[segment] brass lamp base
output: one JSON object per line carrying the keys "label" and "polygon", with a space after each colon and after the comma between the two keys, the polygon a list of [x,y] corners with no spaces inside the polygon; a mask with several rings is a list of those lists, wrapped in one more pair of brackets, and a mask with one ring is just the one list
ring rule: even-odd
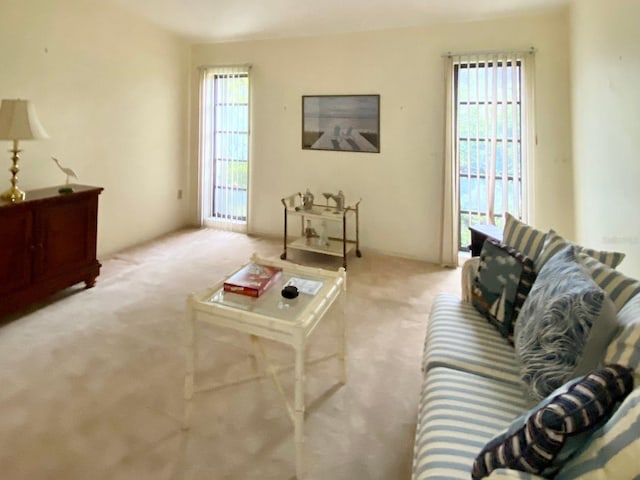
{"label": "brass lamp base", "polygon": [[20,170],[18,163],[19,161],[19,153],[22,151],[18,149],[18,140],[13,140],[13,149],[11,150],[13,167],[8,170],[12,173],[12,177],[10,181],[12,187],[0,196],[1,199],[12,203],[24,201],[26,196],[25,192],[21,190],[17,187],[17,175]]}
{"label": "brass lamp base", "polygon": [[12,188],[3,193],[0,197],[3,200],[8,201],[13,203],[20,202],[25,200],[26,196],[25,192],[20,189],[14,185]]}

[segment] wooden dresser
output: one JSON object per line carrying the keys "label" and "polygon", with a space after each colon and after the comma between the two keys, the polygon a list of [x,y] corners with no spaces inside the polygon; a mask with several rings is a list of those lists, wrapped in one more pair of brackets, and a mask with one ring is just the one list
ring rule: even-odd
{"label": "wooden dresser", "polygon": [[101,266],[96,257],[98,198],[103,188],[79,185],[69,185],[74,189],[74,193],[60,194],[57,187],[45,188],[26,192],[26,198],[24,202],[12,203],[0,200],[0,316],[21,309],[58,291],[83,281],[88,289],[94,285]]}

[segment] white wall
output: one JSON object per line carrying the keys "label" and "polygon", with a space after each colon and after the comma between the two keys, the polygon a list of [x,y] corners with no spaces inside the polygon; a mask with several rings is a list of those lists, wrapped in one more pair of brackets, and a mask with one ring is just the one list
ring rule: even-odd
{"label": "white wall", "polygon": [[[573,234],[573,208],[572,201],[568,40],[566,13],[478,23],[450,24],[430,27],[295,39],[199,45],[192,47],[192,111],[197,112],[197,65],[252,63],[252,197],[250,201],[250,226],[253,233],[282,236],[281,197],[309,187],[319,198],[321,192],[343,190],[349,203],[361,197],[361,239],[363,247],[398,255],[437,261],[441,207],[444,100],[442,54],[448,51],[471,51],[488,49],[536,47],[538,147],[535,169],[534,223],[542,228],[552,227],[571,238]],[[301,150],[301,96],[306,94],[381,94],[381,154]],[[193,113],[191,134],[191,198],[196,195],[197,115]],[[192,202],[191,213],[195,218],[195,206]]]}
{"label": "white wall", "polygon": [[[186,221],[186,200],[177,201],[177,190],[187,187],[187,157],[189,44],[155,27],[94,0],[1,0],[0,12],[0,98],[25,98],[33,101],[41,121],[51,138],[47,140],[24,142],[19,183],[24,190],[62,184],[66,178],[49,158],[53,154],[79,174],[79,183],[105,187],[100,198],[98,248],[99,256],[156,236],[184,225]],[[0,142],[4,158],[0,158],[0,192],[9,188],[9,142]]]}
{"label": "white wall", "polygon": [[626,252],[627,256],[618,269],[640,279],[640,187],[640,2],[636,0],[618,0],[611,2],[600,0],[579,0],[572,4],[571,22],[573,143],[575,169],[576,221],[577,240],[590,247]]}

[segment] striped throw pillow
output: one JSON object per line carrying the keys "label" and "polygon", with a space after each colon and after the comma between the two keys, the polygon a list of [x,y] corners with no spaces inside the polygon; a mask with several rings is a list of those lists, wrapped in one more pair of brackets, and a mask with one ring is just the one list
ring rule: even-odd
{"label": "striped throw pillow", "polygon": [[531,259],[535,262],[543,247],[544,241],[546,236],[546,232],[541,231],[517,219],[507,212],[505,214],[505,224],[503,232],[503,243],[513,248]]}
{"label": "striped throw pillow", "polygon": [[577,260],[583,265],[597,284],[606,292],[613,302],[618,312],[629,300],[640,292],[640,281],[634,279],[626,276],[618,271],[602,263],[584,252],[579,252],[576,256]]}
{"label": "striped throw pillow", "polygon": [[[565,239],[554,230],[550,230],[547,234],[544,242],[542,250],[535,261],[536,270],[539,271],[542,267],[550,258],[572,242]],[[615,269],[622,261],[625,257],[625,253],[617,252],[601,251],[590,249],[574,244],[578,252],[583,252],[596,259],[602,263]]]}
{"label": "striped throw pillow", "polygon": [[514,420],[507,429],[489,442],[476,457],[472,469],[472,479],[477,480],[487,477],[494,469],[509,468],[548,477],[552,476],[571,458],[587,439],[603,425],[614,413],[619,403],[623,401],[633,389],[632,369],[618,365],[609,365],[582,377],[572,380],[554,392],[533,409]]}

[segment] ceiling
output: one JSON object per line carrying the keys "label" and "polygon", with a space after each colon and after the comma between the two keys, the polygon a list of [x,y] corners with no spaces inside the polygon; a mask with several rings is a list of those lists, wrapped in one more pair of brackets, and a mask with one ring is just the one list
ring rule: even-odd
{"label": "ceiling", "polygon": [[330,34],[418,26],[427,24],[470,21],[519,15],[542,13],[566,5],[570,0],[321,0],[177,0],[108,0],[130,11],[187,38],[192,43],[323,35]]}

